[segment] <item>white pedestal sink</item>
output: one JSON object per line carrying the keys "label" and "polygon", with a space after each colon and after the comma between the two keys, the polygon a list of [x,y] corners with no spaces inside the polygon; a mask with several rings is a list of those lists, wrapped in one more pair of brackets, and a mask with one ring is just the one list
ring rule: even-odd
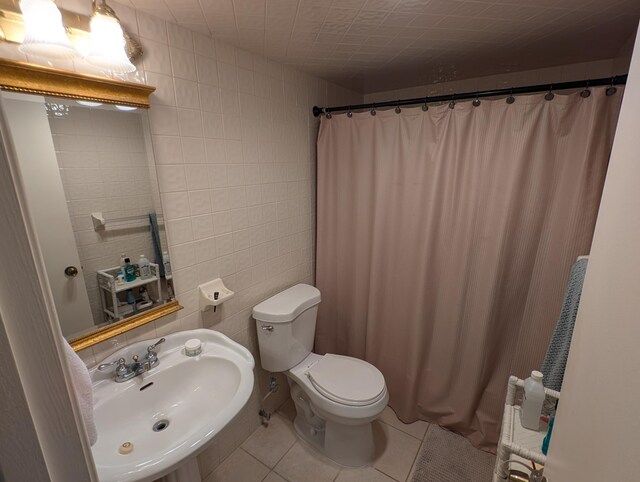
{"label": "white pedestal sink", "polygon": [[[95,403],[95,420],[99,437],[92,450],[100,482],[139,482],[155,480],[167,476],[164,480],[186,482],[191,478],[200,481],[195,457],[234,417],[245,405],[252,392],[254,380],[254,359],[247,349],[218,332],[203,329],[175,333],[165,337],[166,341],[158,348],[159,366],[124,383],[115,383],[113,371],[101,372],[91,369]],[[157,340],[147,340],[130,345],[109,357],[104,363],[123,356],[129,364],[132,356],[146,354],[146,348]],[[202,341],[202,353],[194,357],[185,356],[183,344],[193,337]],[[127,442],[133,445],[133,451],[124,455],[119,452],[121,445]]]}

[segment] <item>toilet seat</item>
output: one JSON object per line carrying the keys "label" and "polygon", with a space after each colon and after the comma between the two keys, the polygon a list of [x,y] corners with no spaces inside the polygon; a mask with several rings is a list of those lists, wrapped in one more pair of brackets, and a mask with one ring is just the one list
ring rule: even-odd
{"label": "toilet seat", "polygon": [[307,376],[314,388],[323,396],[337,403],[350,406],[363,406],[370,405],[384,397],[386,393],[384,377],[378,369],[365,361],[355,358],[332,354],[326,354],[307,371]]}

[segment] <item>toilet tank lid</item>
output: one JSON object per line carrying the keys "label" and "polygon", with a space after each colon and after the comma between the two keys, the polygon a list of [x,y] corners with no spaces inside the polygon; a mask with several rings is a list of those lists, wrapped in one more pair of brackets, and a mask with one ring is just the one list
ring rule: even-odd
{"label": "toilet tank lid", "polygon": [[320,292],[317,288],[306,284],[298,284],[283,291],[275,295],[260,303],[253,308],[253,316],[256,320],[277,323],[291,322],[304,311],[320,303],[321,299]]}

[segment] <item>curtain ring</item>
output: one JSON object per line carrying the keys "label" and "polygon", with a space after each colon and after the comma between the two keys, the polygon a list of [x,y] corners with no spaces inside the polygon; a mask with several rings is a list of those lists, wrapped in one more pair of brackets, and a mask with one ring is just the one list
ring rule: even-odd
{"label": "curtain ring", "polygon": [[396,114],[400,114],[401,113],[401,109],[399,105],[399,101],[398,99],[397,104],[395,108],[395,112]]}
{"label": "curtain ring", "polygon": [[553,92],[552,93],[553,85],[554,84],[550,84],[550,87],[548,93],[544,96],[545,100],[549,101],[553,100],[555,96]]}
{"label": "curtain ring", "polygon": [[424,100],[424,102],[422,106],[422,110],[426,112],[429,108],[427,104],[428,100],[428,96],[426,96]]}
{"label": "curtain ring", "polygon": [[370,112],[371,115],[374,116],[378,113],[376,111],[376,107],[375,103],[372,104],[373,106]]}
{"label": "curtain ring", "polygon": [[606,90],[606,96],[610,96],[614,95],[617,91],[617,89],[614,85],[614,77],[612,77],[610,87],[609,86]]}
{"label": "curtain ring", "polygon": [[350,105],[348,109],[347,116],[350,118],[352,118],[353,114],[351,108],[351,107]]}
{"label": "curtain ring", "polygon": [[472,103],[473,106],[476,107],[480,106],[481,102],[479,98],[478,92],[476,96],[476,97]]}
{"label": "curtain ring", "polygon": [[512,104],[515,102],[515,98],[512,93],[513,89],[511,89],[510,92],[509,96],[507,97],[506,102],[508,104]]}
{"label": "curtain ring", "polygon": [[327,110],[325,116],[327,119],[331,119],[332,117],[332,115],[328,109]]}
{"label": "curtain ring", "polygon": [[450,109],[454,109],[455,107],[455,94],[452,95],[452,100],[450,102],[448,106]]}
{"label": "curtain ring", "polygon": [[587,98],[591,95],[591,91],[589,89],[589,80],[587,80],[586,85],[584,89],[580,94],[581,97],[583,98]]}

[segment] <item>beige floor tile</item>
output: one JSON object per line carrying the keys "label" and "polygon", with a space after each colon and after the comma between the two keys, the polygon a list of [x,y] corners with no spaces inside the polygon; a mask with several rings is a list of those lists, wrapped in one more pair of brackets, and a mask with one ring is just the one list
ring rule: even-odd
{"label": "beige floor tile", "polygon": [[414,461],[421,442],[415,438],[378,420],[373,423],[374,438],[376,449],[376,458],[373,464],[374,467],[385,474],[397,480],[402,481],[406,480]]}
{"label": "beige floor tile", "polygon": [[242,449],[238,448],[211,474],[202,482],[259,482],[263,480],[269,472],[269,468],[265,466]]}
{"label": "beige floor tile", "polygon": [[272,469],[277,463],[286,453],[296,441],[297,439],[292,426],[283,419],[281,415],[275,413],[267,426],[261,426],[242,444],[242,448],[266,465]]}
{"label": "beige floor tile", "polygon": [[426,421],[417,421],[410,424],[406,424],[399,420],[395,413],[388,405],[378,419],[392,426],[393,427],[421,440],[423,439],[429,425]]}
{"label": "beige floor tile", "polygon": [[293,423],[296,415],[296,409],[293,401],[290,397],[278,410],[278,413],[284,417],[287,420]]}
{"label": "beige floor tile", "polygon": [[298,441],[293,446],[276,466],[274,470],[283,477],[292,482],[332,482],[338,474],[340,467],[318,453],[310,447],[303,446],[302,442]]}
{"label": "beige floor tile", "polygon": [[276,473],[277,472],[271,471],[263,481],[264,482],[287,482],[287,481]]}
{"label": "beige floor tile", "polygon": [[363,467],[365,468],[342,469],[334,482],[394,482],[394,480],[381,472],[372,467]]}

